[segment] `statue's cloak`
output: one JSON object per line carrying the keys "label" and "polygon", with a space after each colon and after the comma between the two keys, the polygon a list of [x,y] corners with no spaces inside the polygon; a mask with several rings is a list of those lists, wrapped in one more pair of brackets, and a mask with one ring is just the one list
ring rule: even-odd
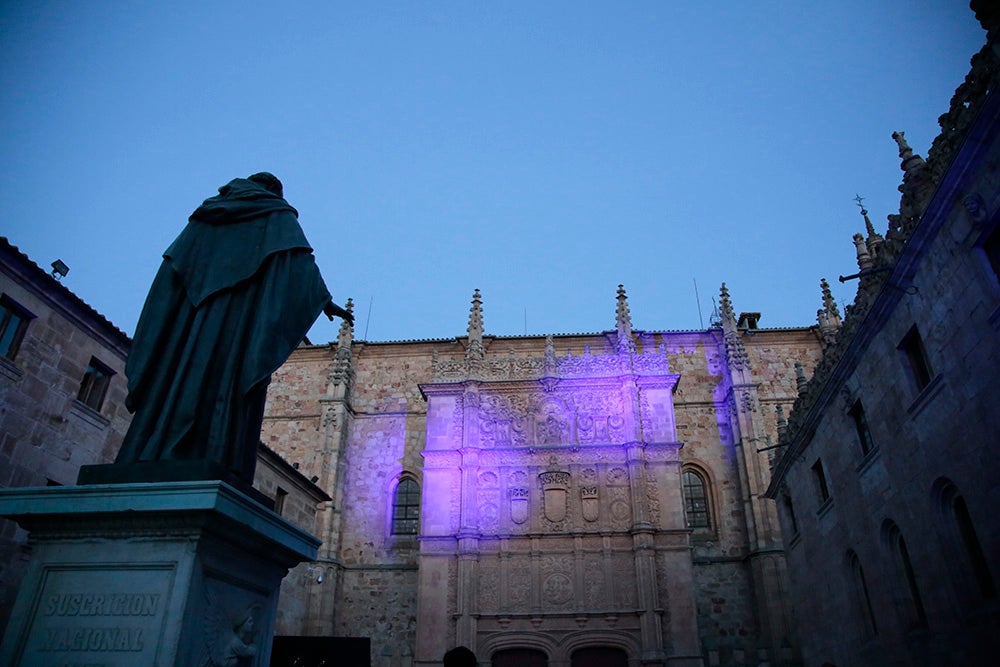
{"label": "statue's cloak", "polygon": [[265,391],[270,376],[300,343],[330,298],[294,209],[285,200],[250,180],[234,179],[194,212],[184,230],[163,254],[163,262],[153,282],[138,323],[126,367],[129,391],[125,406],[135,414],[115,463],[166,460],[208,460],[251,482]]}

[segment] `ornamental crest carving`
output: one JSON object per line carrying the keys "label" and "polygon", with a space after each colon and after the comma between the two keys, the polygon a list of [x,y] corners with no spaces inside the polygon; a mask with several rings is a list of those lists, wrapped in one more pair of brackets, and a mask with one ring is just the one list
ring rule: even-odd
{"label": "ornamental crest carving", "polygon": [[554,523],[559,522],[566,518],[567,502],[567,497],[570,480],[570,473],[561,471],[552,471],[542,473],[538,476],[542,486],[544,502],[543,506],[545,518]]}
{"label": "ornamental crest carving", "polygon": [[509,489],[510,510],[511,520],[516,524],[521,525],[526,521],[529,515],[528,509],[529,497],[529,489],[516,487]]}
{"label": "ornamental crest carving", "polygon": [[582,514],[584,519],[589,522],[593,522],[598,520],[600,512],[599,501],[599,487],[595,485],[593,486],[585,486],[581,487],[580,491],[582,507]]}

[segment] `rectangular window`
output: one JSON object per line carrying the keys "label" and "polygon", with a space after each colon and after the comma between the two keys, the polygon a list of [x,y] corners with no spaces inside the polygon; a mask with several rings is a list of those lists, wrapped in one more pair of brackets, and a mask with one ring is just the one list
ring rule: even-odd
{"label": "rectangular window", "polygon": [[818,458],[811,468],[815,477],[817,489],[821,504],[827,502],[830,498],[830,494],[822,463]]}
{"label": "rectangular window", "polygon": [[77,399],[97,412],[101,409],[111,378],[116,373],[92,356],[90,363],[81,383]]}
{"label": "rectangular window", "polygon": [[987,238],[983,244],[983,249],[997,279],[1000,280],[1000,225],[997,225]]}
{"label": "rectangular window", "polygon": [[29,322],[34,316],[6,295],[1,295],[0,300],[0,355],[10,360],[14,359],[22,341]]}
{"label": "rectangular window", "polygon": [[279,515],[283,515],[283,509],[288,492],[279,486],[276,490],[274,501],[274,512]]}
{"label": "rectangular window", "polygon": [[923,343],[916,325],[914,325],[903,338],[898,347],[900,351],[905,357],[908,370],[915,384],[918,391],[922,391],[930,382],[933,376]]}
{"label": "rectangular window", "polygon": [[850,411],[850,414],[854,422],[861,449],[863,455],[866,455],[874,449],[873,443],[867,422],[863,406],[860,399],[855,401]]}

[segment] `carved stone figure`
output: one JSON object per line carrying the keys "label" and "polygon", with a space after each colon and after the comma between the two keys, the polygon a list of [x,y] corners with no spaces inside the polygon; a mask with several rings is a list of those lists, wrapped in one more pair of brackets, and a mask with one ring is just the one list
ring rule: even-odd
{"label": "carved stone figure", "polygon": [[158,461],[202,462],[207,465],[186,468],[189,478],[214,477],[217,470],[249,485],[253,477],[266,392],[271,376],[301,341],[320,312],[353,322],[352,314],[333,303],[297,219],[297,211],[283,198],[282,182],[268,172],[231,180],[193,212],[185,229],[167,249],[140,316],[126,368],[129,392],[126,405],[135,415],[116,460],[116,465]]}

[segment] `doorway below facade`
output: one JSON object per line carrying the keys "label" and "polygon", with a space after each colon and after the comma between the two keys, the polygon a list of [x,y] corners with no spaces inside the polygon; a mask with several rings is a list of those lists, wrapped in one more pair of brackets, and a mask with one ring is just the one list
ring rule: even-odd
{"label": "doorway below facade", "polygon": [[542,651],[534,649],[506,649],[495,652],[492,656],[491,661],[491,667],[547,667],[548,661],[546,654]]}
{"label": "doorway below facade", "polygon": [[582,648],[574,651],[571,657],[571,667],[628,667],[628,658],[626,652],[619,648],[598,646]]}

